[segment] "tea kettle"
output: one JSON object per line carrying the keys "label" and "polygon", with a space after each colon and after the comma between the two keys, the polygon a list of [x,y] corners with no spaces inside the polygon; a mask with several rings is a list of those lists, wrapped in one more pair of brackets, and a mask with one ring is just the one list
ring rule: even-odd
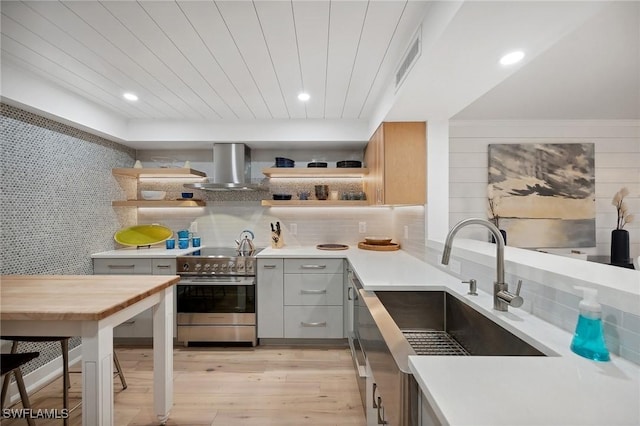
{"label": "tea kettle", "polygon": [[[239,240],[235,240],[237,247],[237,252],[239,256],[249,256],[253,254],[255,250],[255,247],[253,243],[253,240],[255,237],[252,231],[248,230],[244,230],[240,233]],[[247,234],[251,236],[250,240]]]}

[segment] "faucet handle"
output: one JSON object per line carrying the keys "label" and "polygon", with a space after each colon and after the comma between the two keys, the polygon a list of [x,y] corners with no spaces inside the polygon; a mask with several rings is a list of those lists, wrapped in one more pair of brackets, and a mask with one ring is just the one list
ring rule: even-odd
{"label": "faucet handle", "polygon": [[507,290],[502,290],[497,293],[498,298],[506,303],[510,306],[515,307],[521,307],[523,304],[523,299],[520,295],[519,296],[522,284],[522,280],[519,280],[517,284],[516,290],[515,294],[510,292]]}
{"label": "faucet handle", "polygon": [[470,279],[467,281],[462,281],[462,283],[466,283],[470,284],[468,293],[466,294],[470,295],[474,295],[476,296],[478,295],[477,290],[477,281],[474,279]]}

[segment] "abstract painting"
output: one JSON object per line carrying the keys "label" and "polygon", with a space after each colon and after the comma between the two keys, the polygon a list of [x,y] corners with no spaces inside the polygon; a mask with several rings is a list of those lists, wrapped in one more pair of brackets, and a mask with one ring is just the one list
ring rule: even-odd
{"label": "abstract painting", "polygon": [[506,231],[509,245],[528,248],[563,248],[595,246],[595,175],[593,143],[533,143],[529,144],[490,144],[488,148],[489,159],[488,168],[489,198],[493,197],[494,212],[499,218],[499,228]]}

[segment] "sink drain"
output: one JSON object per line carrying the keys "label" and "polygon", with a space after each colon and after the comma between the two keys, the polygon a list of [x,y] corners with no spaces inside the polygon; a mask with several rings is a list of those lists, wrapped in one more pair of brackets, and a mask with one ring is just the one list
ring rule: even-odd
{"label": "sink drain", "polygon": [[469,356],[470,354],[452,337],[444,331],[426,330],[402,330],[405,337],[417,355],[434,355],[457,356]]}

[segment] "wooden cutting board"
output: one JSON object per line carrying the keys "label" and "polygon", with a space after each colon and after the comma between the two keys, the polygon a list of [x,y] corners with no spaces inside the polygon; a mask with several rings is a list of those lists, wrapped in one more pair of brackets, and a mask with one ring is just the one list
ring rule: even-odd
{"label": "wooden cutting board", "polygon": [[401,246],[397,243],[391,243],[384,245],[376,245],[368,244],[364,242],[359,242],[358,244],[358,248],[367,250],[380,251],[392,251],[399,250]]}

